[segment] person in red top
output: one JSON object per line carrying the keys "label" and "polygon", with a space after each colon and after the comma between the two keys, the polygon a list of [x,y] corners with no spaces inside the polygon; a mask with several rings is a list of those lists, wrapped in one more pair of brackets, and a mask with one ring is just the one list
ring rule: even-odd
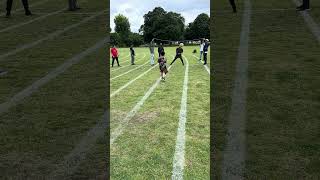
{"label": "person in red top", "polygon": [[116,60],[119,67],[120,65],[119,64],[118,55],[118,51],[115,46],[114,44],[112,48],[111,48],[112,62],[112,68],[114,64],[114,60]]}

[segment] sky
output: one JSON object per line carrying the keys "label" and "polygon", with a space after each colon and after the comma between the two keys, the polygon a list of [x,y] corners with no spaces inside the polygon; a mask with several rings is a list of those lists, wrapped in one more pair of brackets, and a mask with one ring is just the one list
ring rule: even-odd
{"label": "sky", "polygon": [[114,17],[119,14],[123,14],[125,16],[129,19],[130,27],[132,32],[138,32],[139,28],[144,22],[143,15],[151,11],[156,7],[161,7],[168,12],[168,11],[172,11],[181,14],[185,19],[185,25],[189,25],[187,24],[194,21],[194,20],[199,14],[204,13],[208,14],[210,17],[210,0],[110,0],[110,22],[113,33],[114,31]]}

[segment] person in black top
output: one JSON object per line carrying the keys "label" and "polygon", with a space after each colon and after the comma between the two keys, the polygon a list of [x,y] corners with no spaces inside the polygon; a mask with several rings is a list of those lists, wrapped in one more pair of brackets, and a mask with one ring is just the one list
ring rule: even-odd
{"label": "person in black top", "polygon": [[209,41],[208,39],[205,40],[204,51],[203,49],[204,53],[204,65],[208,64],[207,63],[207,57],[209,46],[210,46]]}
{"label": "person in black top", "polygon": [[161,56],[161,52],[164,52],[164,49],[162,43],[160,43],[158,49],[159,58]]}
{"label": "person in black top", "polygon": [[237,11],[236,7],[235,0],[229,0],[230,3],[232,7],[234,13],[238,12]]}
{"label": "person in black top", "polygon": [[180,43],[179,47],[176,49],[176,55],[174,59],[170,64],[171,66],[175,61],[176,59],[180,58],[181,61],[184,66],[184,63],[182,58],[183,48],[182,50],[183,44],[184,43]]}
{"label": "person in black top", "polygon": [[296,9],[299,11],[309,10],[310,9],[309,5],[310,7],[310,3],[309,0],[303,0],[303,1],[302,5],[297,7]]}
{"label": "person in black top", "polygon": [[[6,12],[7,10],[6,17],[10,17],[11,16],[11,12],[13,0],[7,0],[6,7]],[[25,10],[25,15],[29,16],[32,15],[31,11],[29,9],[28,0],[22,0],[23,5]]]}
{"label": "person in black top", "polygon": [[135,59],[135,52],[133,48],[133,46],[132,44],[130,48],[131,60],[131,65],[135,65],[134,61]]}

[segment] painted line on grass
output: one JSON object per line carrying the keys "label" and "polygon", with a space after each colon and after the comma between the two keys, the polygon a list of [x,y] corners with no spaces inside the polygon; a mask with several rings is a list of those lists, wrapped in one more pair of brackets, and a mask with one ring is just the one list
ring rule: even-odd
{"label": "painted line on grass", "polygon": [[6,60],[5,59],[5,58],[11,55],[17,54],[18,53],[26,49],[32,48],[33,47],[45,41],[56,37],[66,32],[83,24],[99,16],[105,14],[103,13],[108,12],[105,10],[100,12],[99,13],[92,16],[90,16],[84,19],[79,22],[72,25],[68,26],[61,30],[58,30],[50,34],[45,37],[31,43],[26,44],[13,50],[1,55],[0,56],[0,61]]}
{"label": "painted line on grass", "polygon": [[70,153],[69,153],[63,158],[63,162],[59,163],[54,171],[53,170],[49,176],[49,179],[62,179],[71,175],[76,171],[82,161],[86,159],[86,155],[88,151],[93,148],[98,139],[104,136],[109,125],[109,111],[105,111],[104,115],[102,117],[94,127],[90,129],[87,133],[79,142]]}
{"label": "painted line on grass", "polygon": [[148,63],[149,63],[148,60],[147,62],[141,65],[139,65],[136,67],[128,71],[121,74],[110,79],[111,80],[113,80],[123,76],[135,70],[144,66]]}
{"label": "painted line on grass", "polygon": [[224,151],[222,171],[222,179],[224,180],[235,179],[239,180],[244,179],[245,158],[246,148],[245,132],[246,116],[246,100],[247,96],[248,76],[247,70],[248,68],[248,60],[249,38],[250,33],[251,13],[251,5],[250,0],[244,0],[244,10],[242,19],[242,23],[240,39],[238,53],[234,86],[232,97],[232,103],[228,121],[228,131],[226,139],[226,147]]}
{"label": "painted line on grass", "polygon": [[[309,14],[307,11],[300,11],[300,13],[308,27],[312,33],[316,38],[318,41],[319,44],[320,42],[320,28],[319,26]],[[299,6],[299,2],[296,0],[292,0],[295,5]]]}
{"label": "painted line on grass", "polygon": [[141,74],[124,85],[112,93],[111,92],[110,97],[112,97],[119,93],[121,91],[126,88],[134,82],[146,74],[154,68],[156,67],[155,65],[153,66],[146,71]]}
{"label": "painted line on grass", "polygon": [[[131,66],[131,64],[127,64],[129,65],[125,65],[117,68],[116,69],[112,69],[111,72],[114,72],[126,67]],[[144,52],[144,56],[142,58],[138,58],[140,59],[134,62],[138,62],[138,61],[145,58],[146,54]],[[124,61],[125,62],[130,60],[131,59]],[[111,65],[110,67],[112,68]],[[119,63],[120,63],[120,62],[119,61]]]}
{"label": "painted line on grass", "polygon": [[25,25],[41,20],[50,16],[52,16],[60,13],[64,11],[65,10],[67,10],[67,8],[62,8],[64,9],[61,9],[57,11],[44,15],[41,16],[28,21],[24,22],[14,25],[8,27],[0,30],[0,33],[6,32],[16,28],[18,28],[24,25]]}
{"label": "painted line on grass", "polygon": [[[210,76],[210,70],[208,66],[207,65],[203,65],[208,73]],[[196,58],[197,58],[198,61],[200,58],[194,55],[192,55]],[[200,60],[201,63],[204,61]]]}
{"label": "painted line on grass", "polygon": [[109,39],[109,37],[108,37],[98,42],[93,46],[67,60],[62,64],[49,72],[47,75],[36,81],[29,86],[18,93],[16,94],[7,101],[1,104],[0,105],[0,115],[6,112],[12,107],[16,106],[18,104],[24,99],[30,96],[40,88],[46,84],[51,80],[55,78],[59,75],[63,73],[69,68],[73,65],[79,63],[83,58],[99,49],[100,48],[104,46]]}
{"label": "painted line on grass", "polygon": [[[151,94],[156,88],[159,84],[161,80],[161,78],[158,78],[157,80],[149,89],[144,95],[133,108],[126,116],[122,122],[111,134],[110,144],[111,146],[122,133],[129,122],[135,115],[140,109],[144,103],[149,97]],[[172,66],[171,66],[167,69],[170,70]]]}
{"label": "painted line on grass", "polygon": [[176,143],[175,152],[173,161],[172,180],[183,180],[183,176],[185,163],[185,156],[184,158],[185,152],[185,136],[186,132],[185,130],[185,126],[187,119],[187,102],[188,82],[188,78],[189,66],[188,59],[184,56],[186,63],[184,79],[182,95],[181,100],[180,110],[179,117],[179,126],[178,124]]}

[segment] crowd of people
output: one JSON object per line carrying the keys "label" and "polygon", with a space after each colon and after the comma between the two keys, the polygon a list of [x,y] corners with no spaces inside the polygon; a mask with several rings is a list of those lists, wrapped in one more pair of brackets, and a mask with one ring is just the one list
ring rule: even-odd
{"label": "crowd of people", "polygon": [[[158,61],[160,71],[160,75],[162,80],[165,80],[165,77],[168,72],[167,63],[167,59],[165,56],[165,50],[162,43],[159,43],[157,51],[158,51]],[[200,40],[200,55],[199,62],[201,62],[203,56],[204,63],[203,65],[207,65],[207,56],[210,44],[209,40],[204,38]],[[183,57],[182,55],[184,51],[183,48],[184,44],[183,43],[179,43],[179,45],[176,49],[176,54],[174,58],[170,64],[170,66],[178,59],[180,59],[183,66],[184,64]],[[114,63],[116,60],[118,67],[120,67],[119,58],[119,54],[118,50],[114,44],[110,50],[112,61],[110,66],[114,67]],[[153,38],[149,45],[150,57],[150,62],[151,66],[155,66],[155,42]],[[133,46],[131,45],[129,49],[130,53],[131,61],[131,65],[135,65],[135,51]]]}

